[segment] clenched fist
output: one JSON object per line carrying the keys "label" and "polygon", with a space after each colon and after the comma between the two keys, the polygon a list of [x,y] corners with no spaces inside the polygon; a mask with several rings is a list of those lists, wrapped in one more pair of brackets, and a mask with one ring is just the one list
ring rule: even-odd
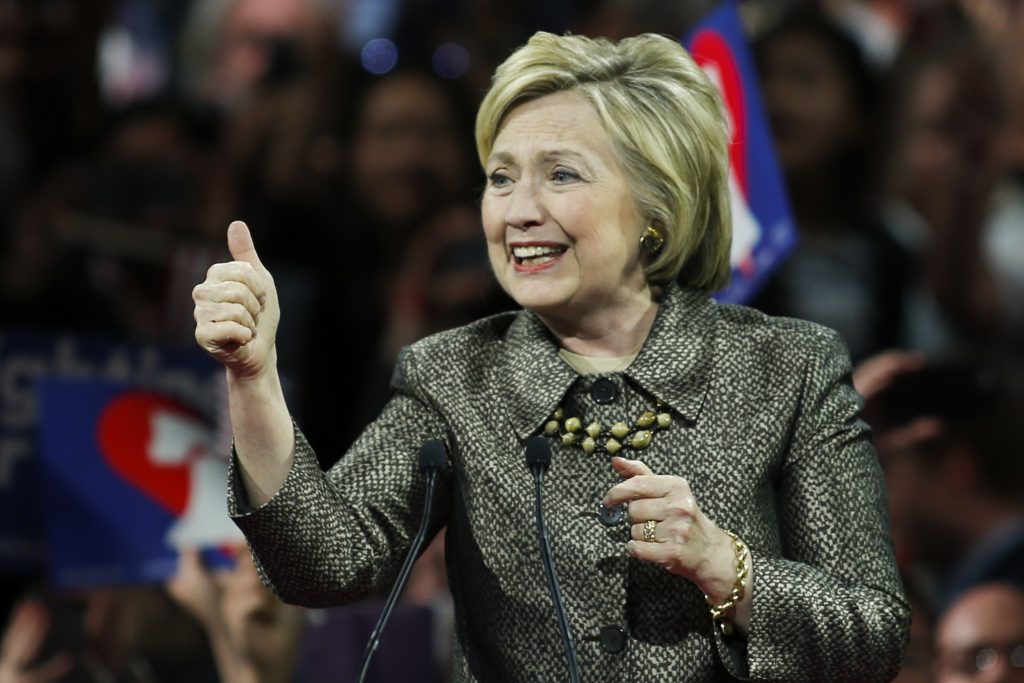
{"label": "clenched fist", "polygon": [[228,228],[227,235],[228,245],[233,261],[213,265],[208,271],[206,280],[193,289],[193,298],[195,302],[196,338],[201,347],[205,350],[239,379],[245,379],[261,376],[267,369],[274,370],[275,356],[275,338],[280,316],[279,304],[272,276],[262,264],[256,252],[249,229],[242,221],[233,221]]}

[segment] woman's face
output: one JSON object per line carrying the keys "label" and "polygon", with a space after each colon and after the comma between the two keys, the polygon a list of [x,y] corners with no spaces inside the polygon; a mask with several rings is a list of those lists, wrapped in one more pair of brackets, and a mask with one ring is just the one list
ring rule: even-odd
{"label": "woman's face", "polygon": [[579,93],[568,91],[542,97],[516,107],[507,116],[496,139],[485,169],[488,179],[482,202],[482,216],[491,264],[500,284],[520,305],[543,314],[571,320],[635,300],[637,293],[650,295],[640,260],[639,245],[643,222],[634,203],[627,178],[618,161],[611,142],[592,107]]}

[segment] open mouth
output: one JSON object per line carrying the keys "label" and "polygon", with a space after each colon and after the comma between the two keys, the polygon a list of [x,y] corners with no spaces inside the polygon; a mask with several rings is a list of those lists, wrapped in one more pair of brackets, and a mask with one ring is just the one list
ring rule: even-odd
{"label": "open mouth", "polygon": [[517,245],[512,248],[512,253],[516,266],[535,267],[553,263],[567,250],[567,246],[553,244],[551,245]]}

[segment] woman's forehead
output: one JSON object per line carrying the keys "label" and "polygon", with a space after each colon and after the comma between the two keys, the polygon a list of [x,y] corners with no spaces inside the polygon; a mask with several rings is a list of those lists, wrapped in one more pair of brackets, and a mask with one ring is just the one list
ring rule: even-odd
{"label": "woman's forehead", "polygon": [[576,91],[564,91],[541,97],[521,104],[511,110],[502,123],[490,155],[491,160],[511,160],[526,161],[523,156],[533,159],[575,157],[583,159],[596,158],[605,161],[615,161],[612,143],[594,109],[586,97]]}

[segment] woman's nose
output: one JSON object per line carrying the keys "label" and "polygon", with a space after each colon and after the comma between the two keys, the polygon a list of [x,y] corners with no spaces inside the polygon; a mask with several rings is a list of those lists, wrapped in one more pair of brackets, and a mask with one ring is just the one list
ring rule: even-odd
{"label": "woman's nose", "polygon": [[545,216],[545,210],[537,189],[531,182],[521,181],[514,186],[510,196],[506,214],[506,222],[510,227],[525,230],[543,223]]}

